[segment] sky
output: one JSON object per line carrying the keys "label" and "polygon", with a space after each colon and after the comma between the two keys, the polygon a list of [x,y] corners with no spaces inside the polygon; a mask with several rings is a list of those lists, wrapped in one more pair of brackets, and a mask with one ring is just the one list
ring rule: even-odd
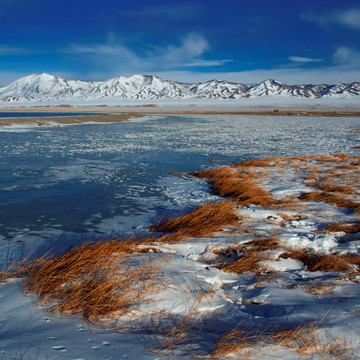
{"label": "sky", "polygon": [[289,84],[310,84],[360,81],[360,0],[218,0],[131,0],[0,0],[0,86],[6,85],[23,76],[36,73],[47,73],[57,75],[68,80],[104,80],[118,76],[129,76],[133,74],[153,74],[165,79],[183,82],[200,82],[215,79],[246,83],[257,83],[270,78]]}

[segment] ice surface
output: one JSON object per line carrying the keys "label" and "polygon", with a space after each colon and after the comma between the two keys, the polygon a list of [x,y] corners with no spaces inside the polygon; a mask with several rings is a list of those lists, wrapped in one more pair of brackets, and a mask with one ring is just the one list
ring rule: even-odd
{"label": "ice surface", "polygon": [[[359,128],[359,118],[319,117],[281,117],[202,115],[166,115],[118,124],[89,124],[48,129],[34,128],[19,132],[0,132],[0,236],[2,261],[25,253],[37,245],[63,250],[88,239],[147,232],[147,226],[164,214],[176,214],[217,198],[209,193],[206,181],[168,173],[175,172],[188,172],[238,161],[265,157],[339,153],[356,154],[360,134],[351,131]],[[155,294],[153,309],[175,315],[193,311],[212,316],[201,334],[201,341],[206,341],[215,328],[219,333],[243,323],[254,327],[296,323],[320,318],[331,308],[323,323],[324,336],[344,336],[359,354],[358,324],[360,292],[356,283],[337,281],[333,293],[316,296],[305,291],[305,285],[316,285],[321,273],[308,273],[300,261],[289,259],[263,262],[269,269],[279,273],[279,278],[268,282],[254,279],[253,275],[234,275],[206,265],[201,260],[212,255],[212,249],[233,244],[232,228],[227,228],[210,238],[203,238],[174,245],[162,244],[157,247],[167,262],[162,275],[170,281],[169,287]],[[0,357],[21,359],[26,353],[29,359],[117,359],[122,358],[161,359],[163,355],[146,352],[145,338],[109,331],[100,327],[90,327],[77,317],[54,317],[33,306],[33,298],[20,295],[18,281],[11,281],[9,285],[0,285]],[[331,222],[354,221],[353,215],[332,205],[309,203],[303,217],[288,222],[276,235],[295,248],[306,247],[324,253],[335,248],[358,253],[359,240],[340,244],[341,234],[318,233],[319,227]],[[282,220],[277,210],[263,209],[257,205],[239,209],[239,215],[251,217],[255,228],[263,234],[273,234]],[[306,191],[296,174],[284,171],[278,181],[270,181],[264,186],[280,197]],[[276,358],[299,359],[298,354],[279,349],[276,353],[267,352],[259,357],[267,360]],[[284,215],[297,215],[295,210],[283,210]],[[134,258],[134,264],[152,253]],[[251,234],[246,234],[241,241],[253,239]],[[142,311],[153,305],[144,302]],[[204,295],[204,301],[198,303],[197,296]],[[276,258],[278,252],[267,253],[272,258]],[[334,279],[334,275],[327,275],[326,279]],[[317,218],[310,216],[312,212],[317,214]]]}

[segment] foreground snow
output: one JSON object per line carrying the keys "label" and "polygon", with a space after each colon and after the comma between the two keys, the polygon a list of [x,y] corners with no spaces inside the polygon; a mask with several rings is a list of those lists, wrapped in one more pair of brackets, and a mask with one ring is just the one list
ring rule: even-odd
{"label": "foreground snow", "polygon": [[[298,195],[312,193],[322,180],[339,188],[351,187],[353,191],[341,196],[359,205],[359,156],[327,156],[284,159],[278,158],[268,162],[263,166],[252,166],[251,170],[261,186],[278,199],[291,199],[296,202],[287,206],[275,208],[249,204],[245,206],[237,205],[238,226],[228,226],[211,236],[191,238],[176,242],[164,242],[152,244],[150,252],[130,254],[127,259],[129,266],[138,267],[146,263],[156,262],[162,266],[156,274],[159,286],[133,313],[112,320],[104,318],[101,322],[103,326],[89,326],[77,316],[54,316],[34,307],[34,296],[23,297],[19,292],[20,280],[13,280],[1,285],[1,331],[3,339],[0,343],[0,358],[7,359],[145,359],[204,357],[228,355],[236,358],[287,359],[358,358],[360,353],[360,307],[359,273],[357,265],[352,265],[346,272],[326,271],[310,271],[301,260],[281,255],[305,249],[314,254],[359,255],[359,232],[328,231],[329,225],[342,223],[353,225],[359,224],[359,214],[347,208],[320,201],[298,201]],[[262,250],[263,260],[257,264],[257,270],[236,273],[220,270],[221,266],[241,257],[249,243],[260,239],[276,239],[277,246]],[[188,192],[196,205],[196,191],[202,204],[205,200],[222,201],[218,197],[199,191],[199,183],[204,181],[185,176],[175,175],[166,179],[168,197],[180,200]],[[287,342],[275,341],[274,333],[283,329],[296,329],[312,321],[313,331],[306,332],[310,344],[299,337]],[[222,339],[231,329],[241,334],[227,341],[230,351],[216,352]],[[157,354],[146,351],[149,347],[161,348]],[[129,329],[128,319],[138,319]],[[169,328],[178,329],[177,334],[170,334]]]}

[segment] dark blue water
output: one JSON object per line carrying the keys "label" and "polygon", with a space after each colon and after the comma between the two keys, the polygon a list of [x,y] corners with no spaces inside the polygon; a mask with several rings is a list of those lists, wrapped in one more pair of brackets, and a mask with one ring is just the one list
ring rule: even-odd
{"label": "dark blue water", "polygon": [[313,117],[274,117],[210,115],[196,116],[164,115],[142,120],[110,124],[88,124],[48,128],[0,129],[0,246],[14,245],[26,246],[44,241],[61,241],[66,237],[75,242],[88,238],[139,231],[164,211],[190,205],[199,192],[199,185],[196,181],[167,175],[171,172],[189,172],[214,165],[209,160],[217,159],[216,165],[255,158],[274,156],[291,156],[309,154],[344,153],[355,154],[360,135],[350,131],[360,127],[359,118]]}

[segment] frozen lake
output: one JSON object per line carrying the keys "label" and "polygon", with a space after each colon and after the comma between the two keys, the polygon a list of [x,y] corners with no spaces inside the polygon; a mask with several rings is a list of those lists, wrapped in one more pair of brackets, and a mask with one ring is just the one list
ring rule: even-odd
{"label": "frozen lake", "polygon": [[[156,115],[149,118],[114,124],[88,124],[47,128],[31,127],[0,128],[0,245],[2,249],[14,248],[27,250],[36,244],[48,241],[67,244],[115,234],[130,234],[141,230],[163,212],[169,210],[175,211],[199,201],[207,186],[197,180],[189,180],[167,175],[171,172],[191,172],[202,168],[255,158],[304,155],[309,154],[358,153],[359,134],[351,131],[360,127],[360,119],[349,117],[307,117],[212,115]],[[217,160],[214,164],[209,162],[212,158]]]}

